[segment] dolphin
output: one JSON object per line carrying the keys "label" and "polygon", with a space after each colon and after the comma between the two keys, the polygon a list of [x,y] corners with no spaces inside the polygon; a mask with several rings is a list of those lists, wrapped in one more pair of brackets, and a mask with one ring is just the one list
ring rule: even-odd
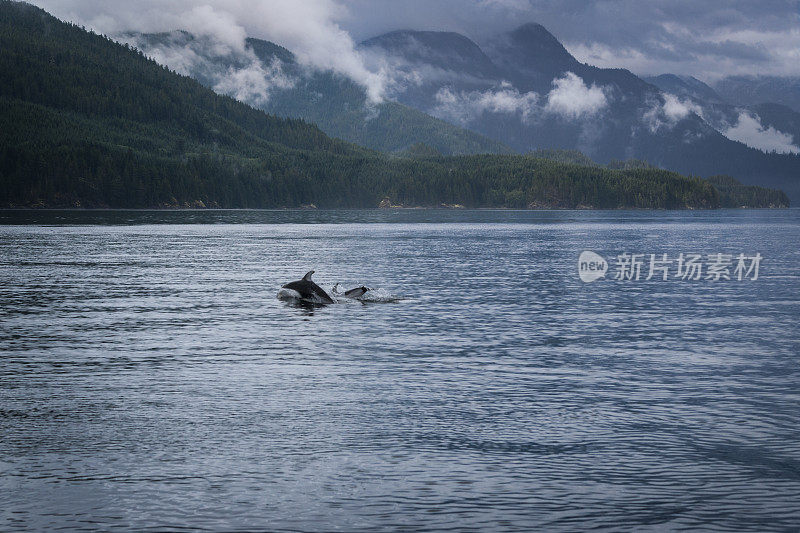
{"label": "dolphin", "polygon": [[333,294],[339,296],[337,295],[342,295],[345,297],[355,299],[359,298],[372,289],[362,286],[347,290],[341,293],[339,289],[339,282],[333,288]]}
{"label": "dolphin", "polygon": [[344,295],[349,298],[358,298],[364,295],[367,291],[372,290],[364,286],[359,287],[355,288],[345,291]]}
{"label": "dolphin", "polygon": [[310,279],[315,271],[311,270],[301,280],[295,281],[285,284],[282,288],[294,291],[298,294],[300,299],[315,303],[321,303],[330,304],[334,303],[333,299],[320,287]]}

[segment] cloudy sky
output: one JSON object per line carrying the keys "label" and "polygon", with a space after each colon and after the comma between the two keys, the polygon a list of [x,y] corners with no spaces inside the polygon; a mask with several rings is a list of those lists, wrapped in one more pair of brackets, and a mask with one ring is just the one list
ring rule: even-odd
{"label": "cloudy sky", "polygon": [[419,29],[448,29],[464,33],[478,40],[498,31],[504,31],[523,22],[532,21],[542,23],[580,60],[602,67],[624,67],[643,75],[665,73],[691,74],[707,79],[735,73],[800,75],[800,0],[602,0],[598,1],[576,0],[349,0],[349,17],[342,23],[356,39],[403,26]]}
{"label": "cloudy sky", "polygon": [[363,81],[368,86],[380,87],[379,75],[368,71],[353,50],[355,42],[394,29],[448,30],[462,32],[478,42],[525,22],[539,22],[549,29],[579,60],[602,67],[625,67],[642,76],[667,72],[693,75],[709,83],[730,74],[800,75],[800,0],[738,0],[716,1],[688,0],[254,0],[36,0],[32,2],[62,18],[77,22],[109,35],[127,30],[148,31],[187,29],[196,33],[212,34],[235,47],[240,45],[245,34],[272,40],[289,48],[310,63],[334,68]]}

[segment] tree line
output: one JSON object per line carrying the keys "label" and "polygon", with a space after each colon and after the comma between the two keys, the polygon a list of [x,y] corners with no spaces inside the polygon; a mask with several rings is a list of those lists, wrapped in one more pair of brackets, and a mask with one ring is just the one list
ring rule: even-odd
{"label": "tree line", "polygon": [[312,203],[320,207],[375,207],[386,197],[393,205],[422,206],[457,204],[473,207],[713,208],[721,205],[720,191],[709,181],[643,166],[612,169],[571,163],[577,156],[560,161],[529,155],[441,156],[420,146],[403,156],[379,153],[329,137],[316,127],[301,120],[275,117],[218,94],[153,62],[138,51],[57,19],[28,4],[0,1],[0,207],[166,207],[170,206],[245,207],[293,207]]}

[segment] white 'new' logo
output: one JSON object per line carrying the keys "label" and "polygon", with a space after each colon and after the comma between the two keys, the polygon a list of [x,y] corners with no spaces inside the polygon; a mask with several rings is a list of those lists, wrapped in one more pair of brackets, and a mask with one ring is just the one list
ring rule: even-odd
{"label": "white 'new' logo", "polygon": [[604,277],[608,269],[608,265],[605,259],[601,256],[591,251],[585,251],[580,254],[578,262],[578,270],[580,278],[584,283],[589,283]]}

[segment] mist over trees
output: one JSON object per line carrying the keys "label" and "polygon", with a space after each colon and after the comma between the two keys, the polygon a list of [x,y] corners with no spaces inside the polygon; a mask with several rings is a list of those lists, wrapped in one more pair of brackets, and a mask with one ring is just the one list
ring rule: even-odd
{"label": "mist over trees", "polygon": [[144,56],[141,52],[57,19],[30,5],[2,1],[0,9],[0,206],[9,207],[291,207],[312,204],[322,207],[376,207],[386,197],[396,206],[459,204],[472,207],[706,208],[720,206],[720,194],[710,182],[652,168],[609,169],[527,156],[495,155],[441,156],[423,147],[402,156],[382,154],[327,136],[315,126],[301,120],[277,118],[216,93],[188,77],[177,75]]}

